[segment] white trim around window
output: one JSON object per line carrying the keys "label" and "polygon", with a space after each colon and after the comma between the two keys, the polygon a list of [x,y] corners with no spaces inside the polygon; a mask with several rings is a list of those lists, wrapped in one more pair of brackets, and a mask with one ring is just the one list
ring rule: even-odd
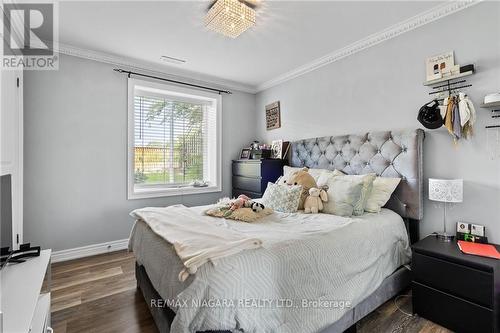
{"label": "white trim around window", "polygon": [[[222,192],[222,179],[221,164],[222,148],[222,100],[221,95],[205,91],[148,81],[128,78],[128,148],[127,179],[128,199],[138,199],[218,192]],[[137,118],[136,111],[138,94],[153,98],[164,98],[165,100],[183,103],[196,103],[203,108],[203,130],[203,162],[199,172],[208,183],[207,187],[195,187],[189,184],[187,179],[183,182],[176,179],[169,182],[147,183],[137,183],[136,155],[137,149],[136,123]]]}

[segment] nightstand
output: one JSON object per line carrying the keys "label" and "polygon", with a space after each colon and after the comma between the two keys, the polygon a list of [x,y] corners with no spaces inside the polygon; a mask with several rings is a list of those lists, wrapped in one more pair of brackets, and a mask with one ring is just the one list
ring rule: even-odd
{"label": "nightstand", "polygon": [[[433,236],[429,236],[413,245],[412,268],[413,279],[412,283],[413,307],[413,312],[438,324],[458,332],[500,332],[500,260],[464,254],[459,250],[456,241],[444,242]],[[500,250],[500,246],[496,247]]]}
{"label": "nightstand", "polygon": [[261,159],[257,160],[233,160],[232,167],[232,193],[234,197],[244,194],[252,198],[261,198],[266,189],[268,182],[275,182],[282,174],[285,161],[280,159]]}

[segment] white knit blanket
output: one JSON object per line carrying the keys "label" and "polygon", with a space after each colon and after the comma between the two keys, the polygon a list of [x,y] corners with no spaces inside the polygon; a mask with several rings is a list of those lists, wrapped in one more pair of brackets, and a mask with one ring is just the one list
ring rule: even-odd
{"label": "white knit blanket", "polygon": [[206,220],[200,219],[198,214],[195,214],[186,207],[178,205],[163,208],[157,207],[148,207],[132,211],[130,215],[147,223],[154,232],[173,245],[175,250],[185,267],[179,274],[179,281],[185,281],[190,274],[195,274],[199,267],[210,260],[214,260],[235,254],[246,249],[254,249],[262,246],[262,241],[256,238],[248,237],[243,233],[224,228],[219,225]]}

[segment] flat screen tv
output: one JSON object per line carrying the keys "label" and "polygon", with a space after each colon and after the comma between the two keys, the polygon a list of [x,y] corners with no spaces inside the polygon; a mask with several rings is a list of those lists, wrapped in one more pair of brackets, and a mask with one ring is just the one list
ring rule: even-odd
{"label": "flat screen tv", "polygon": [[11,175],[2,175],[0,178],[0,216],[1,220],[0,225],[0,248],[8,247],[12,251],[12,241],[13,237],[12,232],[12,188]]}

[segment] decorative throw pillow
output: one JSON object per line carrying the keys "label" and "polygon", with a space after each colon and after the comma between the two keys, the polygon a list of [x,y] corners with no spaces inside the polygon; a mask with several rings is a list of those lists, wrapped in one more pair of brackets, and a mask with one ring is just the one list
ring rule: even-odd
{"label": "decorative throw pillow", "polygon": [[373,183],[372,189],[367,199],[365,207],[365,211],[368,212],[378,213],[381,209],[387,202],[397,187],[401,180],[400,178],[376,177]]}
{"label": "decorative throw pillow", "polygon": [[331,177],[342,177],[351,178],[355,180],[361,180],[363,184],[360,200],[354,204],[354,208],[353,215],[359,216],[363,214],[365,210],[366,204],[369,196],[372,190],[373,184],[376,177],[375,173],[366,174],[362,175],[347,175],[342,172],[338,170],[334,170]]}
{"label": "decorative throw pillow", "polygon": [[362,198],[363,182],[362,178],[358,178],[339,176],[331,176],[328,182],[328,202],[324,203],[324,207],[323,212],[325,213],[348,217],[353,215],[355,206],[358,205]]}
{"label": "decorative throw pillow", "polygon": [[292,213],[297,211],[299,204],[302,191],[302,186],[293,186],[277,184],[271,183],[269,182],[261,200],[264,206],[272,209],[276,211],[287,213]]}

